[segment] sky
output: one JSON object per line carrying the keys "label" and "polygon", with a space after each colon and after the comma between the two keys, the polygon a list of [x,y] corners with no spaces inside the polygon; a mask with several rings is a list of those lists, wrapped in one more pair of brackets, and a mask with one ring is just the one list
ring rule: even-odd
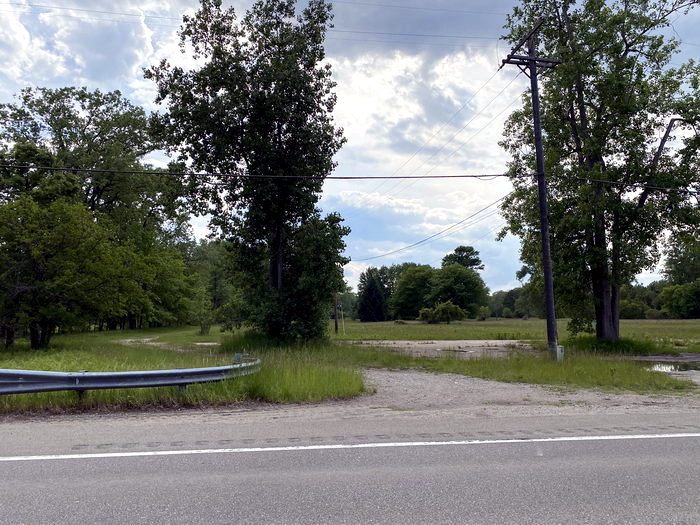
{"label": "sky", "polygon": [[[338,100],[333,119],[344,131],[347,142],[337,156],[336,176],[490,175],[504,173],[508,157],[498,145],[506,117],[521,105],[530,81],[513,66],[497,69],[510,48],[501,39],[506,16],[517,2],[513,0],[434,0],[429,3],[418,0],[335,0],[334,27],[327,35],[327,60],[332,66]],[[194,13],[198,0],[119,0],[48,0],[0,2],[0,102],[11,102],[15,93],[27,86],[53,87],[80,86],[106,91],[119,90],[134,103],[156,112],[154,83],[143,78],[143,70],[165,58],[171,63],[187,67],[193,62],[179,51],[177,30],[182,15]],[[346,238],[346,255],[353,259],[345,268],[346,282],[355,288],[361,272],[370,267],[410,261],[439,267],[442,257],[462,244],[476,247],[485,265],[482,276],[492,292],[520,285],[514,275],[520,267],[518,239],[510,236],[499,242],[495,237],[504,224],[496,203],[512,189],[507,179],[485,177],[481,179],[453,179],[326,181],[320,205],[324,212],[339,212],[353,232]],[[672,23],[676,34],[684,43],[677,62],[700,54],[700,37],[695,36],[700,23],[700,8]],[[193,231],[199,236],[206,235],[206,219],[193,219]],[[223,1],[243,14],[252,1]],[[637,277],[642,284],[658,278],[658,272],[647,272]],[[166,160],[160,152],[147,160],[162,166]],[[411,248],[402,249],[434,235],[436,236]]]}

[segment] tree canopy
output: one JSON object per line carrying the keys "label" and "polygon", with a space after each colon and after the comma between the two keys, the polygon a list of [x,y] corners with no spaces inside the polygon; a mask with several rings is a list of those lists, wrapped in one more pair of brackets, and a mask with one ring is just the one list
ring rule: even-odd
{"label": "tree canopy", "polygon": [[[213,223],[222,229],[239,253],[240,270],[246,274],[252,324],[274,337],[322,335],[318,319],[310,319],[307,313],[322,311],[315,302],[303,310],[289,303],[296,292],[317,302],[321,281],[347,261],[339,255],[344,247],[341,239],[348,231],[337,216],[321,218],[316,207],[324,179],[335,166],[333,157],[344,141],[341,130],[335,128],[331,114],[336,103],[330,66],[325,62],[324,37],[331,20],[331,6],[322,0],[311,0],[297,17],[294,0],[259,0],[238,23],[234,8],[223,9],[219,0],[202,0],[200,8],[193,16],[185,16],[179,35],[183,51],[190,50],[198,66],[188,71],[165,62],[146,70],[146,76],[158,84],[157,102],[166,104],[168,110],[153,121],[165,145],[195,170],[223,173],[212,186],[210,179],[199,186],[203,202],[212,202]],[[297,240],[313,229],[324,232],[333,250],[304,251],[306,244]],[[332,277],[331,282],[342,290],[342,283]],[[313,274],[322,265],[325,274]],[[312,288],[300,291],[300,282]],[[328,304],[332,290],[323,302]]]}
{"label": "tree canopy", "polygon": [[[190,283],[182,256],[174,246],[188,234],[184,203],[185,188],[164,170],[146,174],[142,156],[156,148],[149,134],[147,113],[124,99],[120,93],[69,87],[59,89],[29,88],[22,91],[16,104],[0,104],[0,162],[9,166],[0,168],[0,213],[6,222],[0,229],[0,248],[5,262],[0,275],[0,288],[5,292],[1,320],[9,344],[17,330],[30,330],[32,347],[46,346],[54,329],[66,330],[95,325],[102,327],[180,322],[187,318]],[[132,173],[116,173],[110,170],[126,170]]]}
{"label": "tree canopy", "polygon": [[466,246],[462,245],[457,247],[454,252],[443,257],[442,262],[443,267],[453,264],[459,264],[467,268],[478,270],[483,270],[484,266],[479,256],[479,252],[471,246]]}
{"label": "tree canopy", "polygon": [[[515,43],[541,16],[545,20],[537,35],[537,54],[558,59],[561,63],[541,77],[542,122],[544,134],[545,166],[549,186],[552,251],[557,302],[573,319],[572,329],[580,329],[595,320],[596,334],[602,338],[618,338],[620,287],[628,283],[642,270],[651,268],[658,262],[663,231],[688,231],[700,225],[698,194],[700,187],[700,136],[695,132],[700,116],[700,67],[693,62],[677,66],[670,63],[679,47],[677,39],[664,37],[660,30],[669,27],[672,18],[698,5],[695,0],[629,0],[621,2],[554,0],[524,0],[508,19],[508,39]],[[501,206],[510,231],[522,239],[521,259],[533,270],[532,283],[537,286],[541,279],[537,193],[534,181],[520,175],[535,171],[529,93],[524,96],[524,107],[508,118],[503,146],[511,155],[510,168],[515,191]]]}

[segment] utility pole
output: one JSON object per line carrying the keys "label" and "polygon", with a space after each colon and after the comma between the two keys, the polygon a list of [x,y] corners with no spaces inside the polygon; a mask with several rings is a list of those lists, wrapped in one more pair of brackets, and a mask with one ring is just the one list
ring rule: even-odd
{"label": "utility pole", "polygon": [[[544,157],[540,116],[540,105],[538,83],[538,68],[552,68],[559,64],[558,60],[537,57],[534,39],[535,34],[544,22],[541,18],[528,33],[524,35],[503,61],[499,69],[506,64],[516,65],[524,74],[530,78],[537,175],[542,253],[544,277],[547,326],[547,338],[550,355],[558,361],[563,359],[563,347],[558,346],[554,298],[552,265],[550,245],[550,233],[548,217],[547,190],[544,165]],[[520,50],[527,41],[527,55],[517,54]]]}

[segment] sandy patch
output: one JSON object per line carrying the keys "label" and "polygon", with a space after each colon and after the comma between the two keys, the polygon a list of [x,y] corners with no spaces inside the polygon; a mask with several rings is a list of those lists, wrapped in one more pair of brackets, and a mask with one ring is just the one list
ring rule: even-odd
{"label": "sandy patch", "polygon": [[381,340],[351,342],[354,345],[379,347],[416,356],[437,357],[448,355],[454,355],[461,358],[468,359],[484,357],[504,357],[513,352],[540,353],[527,344],[517,340]]}

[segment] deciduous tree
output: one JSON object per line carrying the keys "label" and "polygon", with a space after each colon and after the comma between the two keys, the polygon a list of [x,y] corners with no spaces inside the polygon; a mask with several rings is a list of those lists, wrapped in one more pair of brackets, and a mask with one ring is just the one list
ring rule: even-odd
{"label": "deciduous tree", "polygon": [[454,252],[443,257],[442,262],[442,267],[452,264],[459,264],[467,268],[478,270],[483,270],[484,266],[479,256],[479,252],[471,246],[466,246],[462,245],[457,247]]}
{"label": "deciduous tree", "polygon": [[[196,170],[226,173],[217,180],[219,193],[206,184],[201,187],[203,197],[213,203],[214,224],[220,227],[250,263],[244,266],[249,281],[255,281],[258,291],[264,283],[270,311],[263,315],[253,308],[254,317],[269,335],[278,336],[292,332],[314,334],[319,321],[308,319],[307,312],[321,312],[316,302],[303,309],[290,308],[291,293],[299,286],[293,279],[312,280],[314,262],[298,260],[294,252],[295,237],[302,235],[307,227],[345,232],[337,218],[320,219],[316,206],[324,179],[335,166],[333,157],[343,143],[342,130],[336,129],[331,116],[336,101],[330,67],[326,62],[323,41],[331,20],[331,6],[322,0],[311,0],[297,17],[294,0],[263,0],[256,2],[239,23],[233,8],[223,9],[217,0],[202,0],[200,8],[194,15],[185,17],[180,34],[183,50],[189,47],[199,66],[189,70],[172,66],[166,61],[146,71],[146,76],[158,84],[157,102],[167,104],[167,111],[157,121],[161,136],[172,151]],[[344,261],[338,252],[330,254],[329,264],[336,266]],[[311,325],[300,330],[288,328],[308,321]],[[303,293],[308,300],[315,296],[310,289]],[[313,281],[320,291],[324,285],[319,281]],[[324,310],[330,299],[323,297]],[[266,268],[261,267],[260,260],[266,260]]]}
{"label": "deciduous tree", "polygon": [[[696,6],[698,0],[630,0],[620,1],[524,0],[508,19],[508,40],[515,42],[542,16],[545,22],[537,34],[537,55],[558,58],[562,63],[541,77],[542,123],[544,132],[545,166],[550,188],[550,216],[556,299],[573,318],[575,328],[595,320],[596,336],[612,340],[618,337],[620,288],[641,271],[658,263],[662,231],[697,228],[700,221],[698,194],[700,187],[700,138],[696,132],[700,114],[700,67],[692,62],[677,67],[670,62],[680,46],[676,39],[663,36],[673,18]],[[524,98],[524,109],[514,113],[507,121],[503,145],[513,158],[510,164],[515,191],[501,206],[510,231],[522,239],[522,259],[533,271],[535,285],[541,275],[540,237],[536,185],[532,179],[521,175],[535,171],[529,92]]]}

